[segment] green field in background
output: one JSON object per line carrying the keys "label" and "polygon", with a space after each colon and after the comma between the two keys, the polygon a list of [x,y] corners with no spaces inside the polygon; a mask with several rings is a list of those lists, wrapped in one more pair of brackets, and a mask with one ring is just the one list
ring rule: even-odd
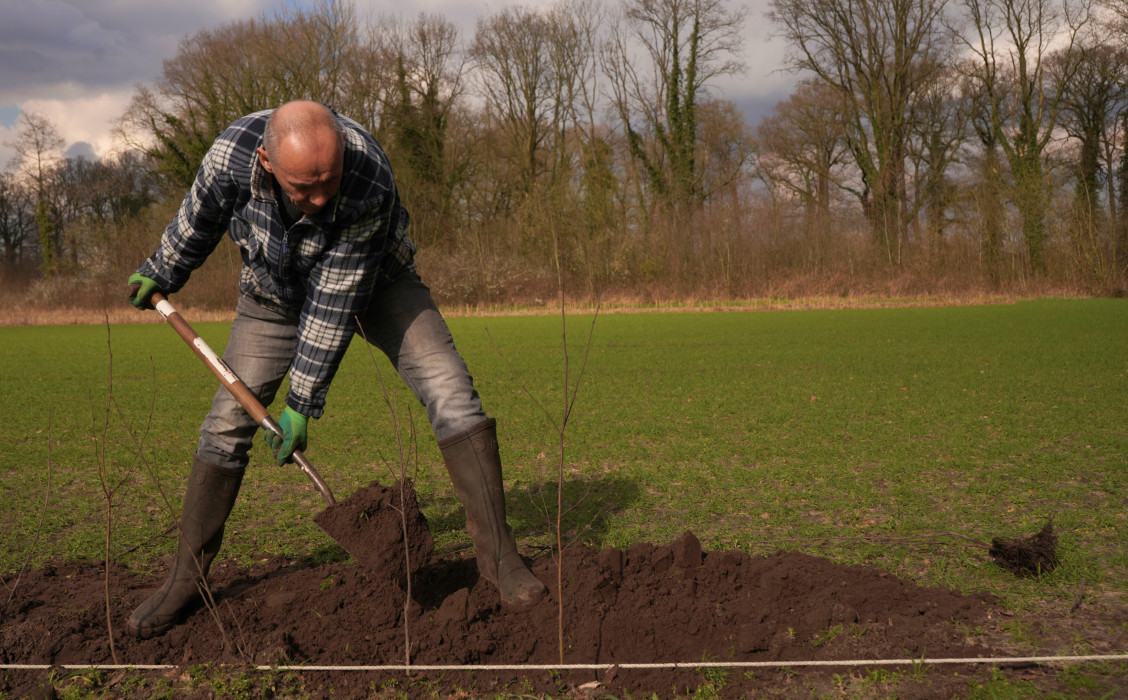
{"label": "green field in background", "polygon": [[[873,564],[926,584],[1023,596],[1069,595],[1077,581],[1123,593],[1128,589],[1128,303],[1117,300],[1038,300],[1006,305],[916,308],[608,314],[568,315],[565,328],[559,315],[451,318],[450,325],[491,415],[499,420],[512,523],[522,544],[549,545],[560,453],[556,430],[566,399],[562,330],[566,330],[571,383],[584,371],[565,436],[563,467],[568,539],[621,548],[640,541],[664,543],[691,529],[708,549],[801,550],[842,562]],[[163,532],[176,516],[199,425],[218,384],[172,330],[164,325],[104,326],[0,327],[0,376],[6,411],[0,438],[0,574],[11,574],[30,556],[33,564],[56,558],[101,558],[107,518],[100,470],[112,486],[112,555],[139,569],[173,549]],[[462,520],[422,411],[380,355],[376,363],[357,341],[332,384],[325,418],[311,423],[309,456],[340,499],[373,479],[389,484],[399,470],[396,425],[406,445],[406,472],[415,479],[440,552],[467,547]],[[275,555],[324,559],[346,556],[311,521],[323,502],[298,469],[274,466],[257,447],[221,555],[247,561]],[[1042,581],[1019,580],[992,565],[984,552],[945,533],[983,540],[1034,533],[1051,517],[1060,537],[1064,566]],[[218,352],[225,344],[227,324],[199,323],[194,326]]]}

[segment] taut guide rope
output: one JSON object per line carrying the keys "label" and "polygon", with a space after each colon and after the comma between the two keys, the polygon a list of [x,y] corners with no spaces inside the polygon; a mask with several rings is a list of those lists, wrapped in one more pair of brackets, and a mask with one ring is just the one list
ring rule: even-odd
{"label": "taut guide rope", "polygon": [[[543,671],[633,669],[761,668],[817,667],[822,666],[869,666],[967,664],[1012,664],[1128,661],[1128,653],[1099,655],[955,658],[815,660],[728,662],[720,661],[632,663],[554,664],[431,665],[425,664],[399,665],[344,665],[338,666],[316,665],[254,665],[254,669],[260,671],[315,671],[324,672],[343,671],[347,672],[368,671]],[[48,670],[54,668],[69,670],[89,669],[100,670],[171,670],[179,667],[171,664],[0,664],[0,670]]]}

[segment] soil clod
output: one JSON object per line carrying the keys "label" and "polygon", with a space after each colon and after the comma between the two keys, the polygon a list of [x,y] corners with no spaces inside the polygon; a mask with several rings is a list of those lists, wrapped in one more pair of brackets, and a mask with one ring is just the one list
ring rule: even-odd
{"label": "soil clod", "polygon": [[994,561],[1017,576],[1028,577],[1052,572],[1058,564],[1057,547],[1057,537],[1053,530],[1052,521],[1048,521],[1039,532],[1029,536],[1011,539],[1001,538],[993,538],[989,552]]}
{"label": "soil clod", "polygon": [[317,514],[313,519],[327,534],[376,576],[388,580],[401,580],[409,569],[413,577],[428,562],[433,551],[434,543],[425,517],[419,509],[413,482],[409,478],[390,486],[382,486],[375,481],[357,491],[351,496]]}

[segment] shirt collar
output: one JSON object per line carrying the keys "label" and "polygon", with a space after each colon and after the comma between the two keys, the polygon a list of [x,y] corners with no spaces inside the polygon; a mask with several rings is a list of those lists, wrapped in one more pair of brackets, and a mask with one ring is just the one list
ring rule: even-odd
{"label": "shirt collar", "polygon": [[251,168],[251,193],[253,198],[258,201],[267,202],[275,202],[275,198],[271,189],[271,177],[262,164],[259,156],[257,150],[253,152]]}

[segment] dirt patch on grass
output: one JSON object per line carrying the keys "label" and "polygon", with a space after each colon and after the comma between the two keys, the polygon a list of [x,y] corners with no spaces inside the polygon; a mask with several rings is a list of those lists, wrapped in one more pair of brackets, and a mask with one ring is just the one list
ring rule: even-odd
{"label": "dirt patch on grass", "polygon": [[[734,551],[706,552],[690,532],[667,544],[638,543],[625,550],[573,546],[564,551],[562,595],[552,557],[531,560],[533,572],[551,590],[547,600],[527,614],[502,611],[495,588],[478,577],[473,560],[427,555],[412,576],[412,600],[406,599],[406,579],[350,561],[317,565],[276,558],[246,570],[225,562],[212,572],[216,609],[199,608],[164,637],[139,641],[123,634],[125,618],[161,581],[161,574],[143,576],[116,565],[110,569],[115,646],[120,664],[176,664],[176,670],[150,672],[149,682],[135,683],[138,698],[152,691],[156,681],[190,684],[190,667],[203,663],[358,666],[414,665],[490,665],[553,664],[559,661],[558,601],[563,598],[563,660],[565,664],[686,663],[684,668],[547,671],[309,671],[291,679],[305,696],[378,697],[380,687],[417,697],[490,695],[496,693],[668,697],[708,687],[722,696],[808,693],[840,687],[845,679],[880,684],[863,669],[823,668],[710,669],[692,666],[695,662],[982,657],[996,654],[970,631],[1000,613],[992,597],[918,586],[874,568],[841,565],[792,551],[757,557]],[[112,664],[104,606],[104,568],[98,563],[60,563],[24,574],[0,624],[0,664]],[[913,672],[903,666],[899,689],[914,696],[958,696],[985,668],[968,665]],[[11,692],[46,682],[44,671],[6,671],[0,681],[0,691]],[[404,550],[402,528],[374,528],[368,546],[374,551]],[[400,502],[398,489],[371,486],[372,517]],[[409,527],[411,552],[429,552],[430,532]],[[407,519],[424,522],[412,496]]]}

